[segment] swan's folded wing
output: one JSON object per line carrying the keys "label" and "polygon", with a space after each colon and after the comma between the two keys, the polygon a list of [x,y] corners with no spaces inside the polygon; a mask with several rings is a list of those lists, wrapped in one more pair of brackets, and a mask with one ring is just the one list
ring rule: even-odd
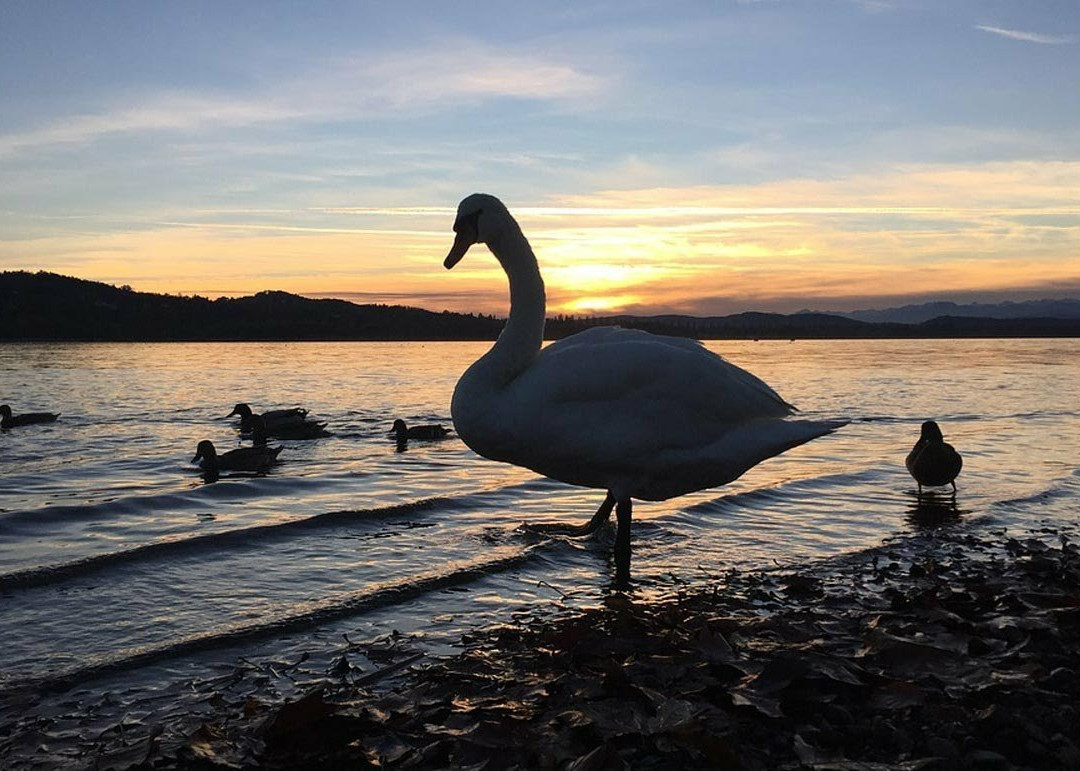
{"label": "swan's folded wing", "polygon": [[613,409],[623,411],[652,405],[674,418],[681,414],[717,420],[741,421],[763,417],[780,417],[791,413],[794,409],[761,380],[706,349],[698,341],[612,327],[595,328],[555,343],[545,348],[516,384],[529,400],[554,406],[567,403],[589,403],[592,409],[603,410],[602,404],[609,403]]}

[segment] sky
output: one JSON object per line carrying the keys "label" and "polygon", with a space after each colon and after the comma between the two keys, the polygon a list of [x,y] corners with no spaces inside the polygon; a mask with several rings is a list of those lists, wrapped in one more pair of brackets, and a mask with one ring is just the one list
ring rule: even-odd
{"label": "sky", "polygon": [[276,289],[312,296],[497,314],[507,311],[506,279],[485,249],[476,246],[451,274],[442,269],[458,201],[473,191],[500,196],[520,222],[540,261],[552,314],[679,313],[718,315],[743,311],[854,310],[936,300],[967,302],[1080,296],[1080,1],[1068,0],[780,0],[509,2],[149,2],[2,0],[0,4],[0,270],[45,270],[147,291],[221,296]]}

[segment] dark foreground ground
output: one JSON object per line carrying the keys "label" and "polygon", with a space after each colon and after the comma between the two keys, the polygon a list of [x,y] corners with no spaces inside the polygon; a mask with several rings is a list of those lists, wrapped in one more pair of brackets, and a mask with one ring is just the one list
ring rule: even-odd
{"label": "dark foreground ground", "polygon": [[1077,525],[1055,524],[1021,535],[985,527],[937,528],[866,553],[798,569],[724,575],[709,592],[695,591],[650,604],[612,593],[604,609],[494,630],[468,642],[463,655],[429,664],[417,658],[406,638],[390,638],[362,652],[369,662],[377,653],[381,669],[360,672],[352,666],[348,647],[317,689],[280,707],[223,693],[213,718],[181,742],[151,741],[99,759],[101,767],[280,768],[654,769],[937,769],[1080,768],[1080,554]]}

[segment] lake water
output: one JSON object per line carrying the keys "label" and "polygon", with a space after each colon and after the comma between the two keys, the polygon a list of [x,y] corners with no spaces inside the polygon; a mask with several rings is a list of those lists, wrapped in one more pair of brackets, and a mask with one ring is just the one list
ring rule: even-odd
{"label": "lake water", "polygon": [[[430,656],[451,652],[463,635],[498,623],[598,603],[611,588],[613,529],[590,539],[544,538],[520,529],[521,522],[586,521],[603,493],[571,487],[477,457],[457,439],[411,443],[401,453],[387,434],[393,419],[450,424],[449,400],[458,375],[489,346],[484,343],[0,344],[0,398],[17,412],[61,411],[58,423],[0,432],[0,764],[88,763],[77,749],[113,725],[188,731],[200,706],[200,685],[239,662],[295,661],[307,655],[304,671],[319,672],[348,640],[376,640],[397,630]],[[903,463],[924,419],[935,418],[965,459],[951,523],[988,522],[1011,528],[1080,515],[1080,357],[1076,340],[712,341],[707,346],[766,380],[809,418],[849,418],[842,430],[761,464],[730,485],[661,503],[637,503],[633,533],[635,591],[645,595],[716,580],[728,567],[769,567],[864,549],[935,522],[919,504]],[[335,433],[331,438],[282,442],[281,463],[267,476],[205,482],[189,462],[200,439],[211,439],[221,452],[239,442],[234,421],[223,418],[241,400],[258,410],[303,404]],[[266,698],[287,695],[278,678]],[[288,687],[302,691],[305,677],[296,675]]]}

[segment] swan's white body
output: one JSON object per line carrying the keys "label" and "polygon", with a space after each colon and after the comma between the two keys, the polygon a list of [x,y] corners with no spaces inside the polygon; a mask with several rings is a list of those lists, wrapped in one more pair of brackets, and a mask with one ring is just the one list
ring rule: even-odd
{"label": "swan's white body", "polygon": [[761,380],[690,340],[613,327],[594,328],[541,348],[545,317],[545,293],[535,256],[516,222],[498,199],[478,193],[463,200],[458,210],[457,239],[445,265],[455,265],[472,242],[485,242],[504,268],[510,281],[511,307],[506,326],[492,349],[467,369],[455,388],[451,409],[455,430],[468,446],[482,456],[519,465],[566,483],[608,490],[615,501],[660,500],[730,482],[761,461],[831,431],[840,423],[784,420],[795,410]]}
{"label": "swan's white body", "polygon": [[618,498],[661,500],[730,482],[758,462],[828,432],[830,424],[783,420],[793,409],[761,380],[710,352],[698,342],[614,327],[590,329],[539,350],[527,367],[506,384],[492,377],[493,362],[482,358],[467,371],[456,387],[451,410],[456,430],[470,448],[486,457],[519,465],[566,483],[609,490]]}

